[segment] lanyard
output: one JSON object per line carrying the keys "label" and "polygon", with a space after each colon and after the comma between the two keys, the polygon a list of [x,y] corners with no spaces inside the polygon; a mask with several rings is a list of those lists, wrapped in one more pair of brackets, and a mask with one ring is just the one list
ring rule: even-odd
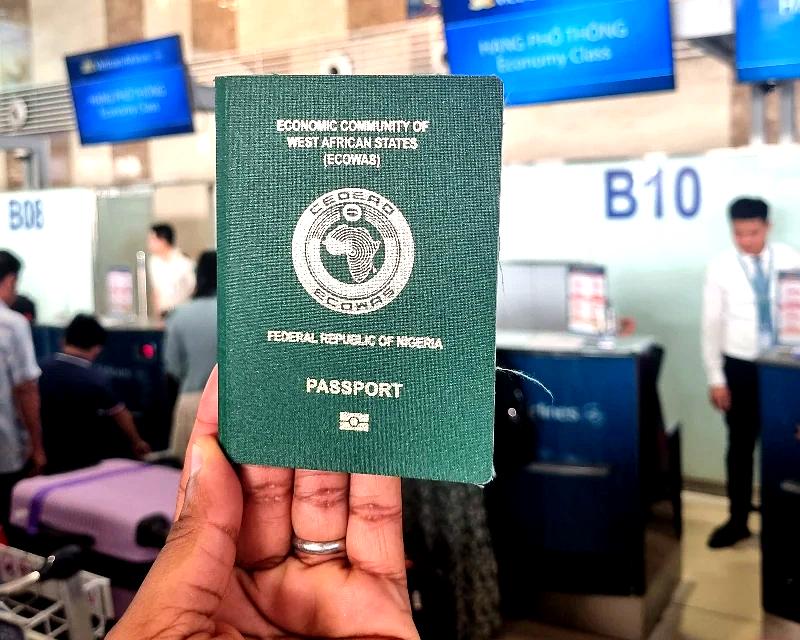
{"label": "lanyard", "polygon": [[[759,298],[759,291],[756,285],[755,263],[753,267],[754,272],[752,278],[750,275],[746,264],[741,255],[737,251],[737,258],[747,279],[751,286],[755,295],[757,303]],[[772,281],[774,261],[774,255],[771,247],[769,250],[768,266],[766,274],[766,278],[768,285],[767,293],[768,297],[772,287]]]}

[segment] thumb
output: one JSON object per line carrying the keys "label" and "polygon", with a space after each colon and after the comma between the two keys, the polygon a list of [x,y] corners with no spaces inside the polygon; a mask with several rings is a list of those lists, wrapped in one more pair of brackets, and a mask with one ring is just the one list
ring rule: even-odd
{"label": "thumb", "polygon": [[239,480],[213,436],[200,436],[194,441],[187,459],[189,478],[181,512],[162,550],[128,611],[115,629],[123,627],[118,638],[139,637],[159,638],[169,630],[170,637],[186,638],[198,633],[214,633],[212,619],[226,591],[235,561],[237,542],[242,515],[242,492]]}

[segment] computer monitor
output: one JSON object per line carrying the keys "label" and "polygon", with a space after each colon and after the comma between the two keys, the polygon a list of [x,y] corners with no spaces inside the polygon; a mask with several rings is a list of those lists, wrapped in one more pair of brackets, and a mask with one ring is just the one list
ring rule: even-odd
{"label": "computer monitor", "polygon": [[188,76],[183,59],[180,38],[176,35],[72,55],[65,59],[78,128],[82,144],[114,143],[193,131],[192,106]]}
{"label": "computer monitor", "polygon": [[670,0],[468,0],[442,0],[442,7],[447,45],[447,59],[452,73],[470,75],[495,75],[503,79],[506,105],[520,105],[650,91],[673,90],[675,85]]}

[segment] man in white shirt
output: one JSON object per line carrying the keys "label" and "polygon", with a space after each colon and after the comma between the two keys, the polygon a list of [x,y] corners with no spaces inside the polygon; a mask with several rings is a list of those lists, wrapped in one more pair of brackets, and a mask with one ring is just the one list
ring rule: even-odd
{"label": "man in white shirt", "polygon": [[152,286],[155,315],[161,318],[165,317],[178,306],[190,299],[195,289],[195,276],[194,263],[175,246],[175,232],[171,225],[165,224],[158,224],[151,227],[148,240],[150,280]]}
{"label": "man in white shirt", "polygon": [[40,472],[46,463],[43,445],[39,412],[40,402],[37,382],[40,372],[36,361],[29,322],[20,314],[8,308],[15,301],[18,276],[22,266],[19,260],[8,251],[0,251],[0,526],[8,522],[8,512],[12,490],[15,483],[26,475]]}
{"label": "man in white shirt", "polygon": [[728,447],[726,460],[727,490],[730,503],[730,519],[712,533],[708,543],[711,548],[729,547],[750,536],[747,522],[752,503],[753,458],[755,445],[760,429],[760,416],[757,366],[754,362],[760,352],[775,343],[774,311],[776,275],[779,271],[800,267],[800,253],[787,245],[767,242],[770,229],[768,204],[760,199],[741,198],[730,205],[730,214],[735,246],[712,261],[707,270],[703,304],[702,341],[704,363],[708,380],[710,401],[717,410],[725,413],[728,430]]}

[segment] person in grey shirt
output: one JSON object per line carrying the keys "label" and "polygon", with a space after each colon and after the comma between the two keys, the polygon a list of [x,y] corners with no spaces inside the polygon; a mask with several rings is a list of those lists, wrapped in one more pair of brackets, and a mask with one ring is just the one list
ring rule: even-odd
{"label": "person in grey shirt", "polygon": [[10,309],[17,296],[17,280],[23,264],[14,256],[4,249],[0,254],[0,526],[8,521],[10,500],[14,484],[24,476],[41,472],[46,462],[43,445],[39,412],[40,402],[37,382],[40,372],[34,353],[30,324],[22,315]]}
{"label": "person in grey shirt", "polygon": [[175,309],[167,318],[164,349],[167,374],[178,381],[180,388],[174,414],[170,443],[171,452],[180,458],[184,457],[204,386],[216,362],[217,336],[217,259],[215,250],[202,253],[197,265],[197,283],[193,299]]}

